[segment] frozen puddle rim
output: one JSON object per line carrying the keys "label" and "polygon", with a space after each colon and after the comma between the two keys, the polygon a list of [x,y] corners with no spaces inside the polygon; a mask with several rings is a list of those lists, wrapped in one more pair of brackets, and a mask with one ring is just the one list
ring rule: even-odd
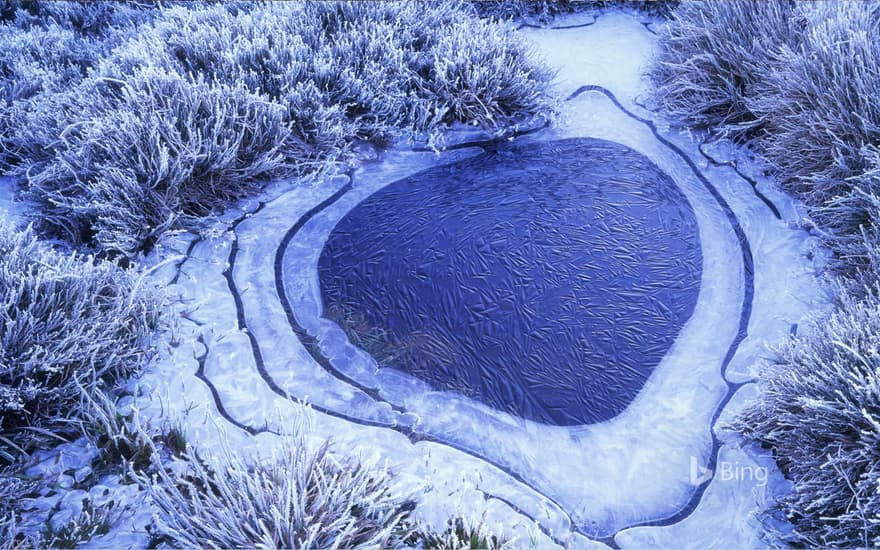
{"label": "frozen puddle rim", "polygon": [[[712,438],[712,449],[708,457],[707,467],[713,467],[716,460],[719,443],[712,430],[720,412],[739,385],[728,383],[723,373],[736,351],[739,344],[746,336],[745,330],[750,314],[753,291],[753,268],[749,244],[735,215],[720,194],[685,153],[660,135],[652,121],[640,117],[625,109],[611,92],[598,86],[586,86],[579,89],[567,99],[573,99],[587,92],[597,92],[606,96],[625,115],[649,128],[656,139],[679,156],[687,164],[694,175],[706,188],[726,214],[738,241],[741,251],[744,276],[743,297],[738,330],[723,359],[721,371],[726,390],[716,406],[708,427]],[[308,332],[297,322],[284,287],[284,254],[290,242],[311,219],[340,199],[353,188],[350,181],[330,197],[301,217],[285,236],[275,258],[277,290],[294,332],[303,340],[304,347],[311,353],[323,368],[330,364],[331,374],[338,375],[350,383],[352,379],[334,368],[329,360],[316,352]],[[665,525],[676,522],[685,517],[696,507],[705,487],[696,488],[686,505],[673,514],[659,519],[627,524],[614,529],[615,533],[620,530],[640,525]],[[353,422],[388,427],[406,434],[414,441],[425,440],[448,444],[426,434],[414,432],[411,426],[353,418],[336,412],[333,416],[341,416]],[[494,464],[511,474],[517,481],[524,482],[520,476],[500,465]],[[364,387],[374,397],[378,393],[371,388]],[[608,533],[598,538],[606,540],[614,534]],[[395,405],[397,412],[403,412],[405,408]],[[458,449],[472,454],[466,449]],[[483,461],[487,457],[479,456]],[[453,444],[455,448],[461,447]]]}

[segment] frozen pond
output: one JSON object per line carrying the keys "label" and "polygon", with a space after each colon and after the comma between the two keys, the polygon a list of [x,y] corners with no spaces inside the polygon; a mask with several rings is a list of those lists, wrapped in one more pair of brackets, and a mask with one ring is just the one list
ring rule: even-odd
{"label": "frozen pond", "polygon": [[324,248],[319,265],[325,315],[344,328],[351,342],[371,353],[382,366],[402,370],[430,384],[433,389],[455,391],[498,409],[532,421],[563,426],[600,422],[616,416],[633,400],[693,312],[698,293],[702,261],[696,221],[688,202],[672,180],[644,156],[622,145],[588,137],[505,147],[448,165],[432,168],[388,185],[359,204],[336,225]]}

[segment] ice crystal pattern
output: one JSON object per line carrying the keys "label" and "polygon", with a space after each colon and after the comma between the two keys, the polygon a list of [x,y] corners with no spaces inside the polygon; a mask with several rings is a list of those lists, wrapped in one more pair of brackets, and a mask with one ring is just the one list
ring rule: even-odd
{"label": "ice crystal pattern", "polygon": [[697,224],[689,204],[674,182],[646,157],[622,145],[598,139],[582,138],[503,147],[453,164],[429,169],[391,184],[364,200],[339,222],[328,239],[318,265],[325,315],[343,327],[352,342],[367,349],[381,365],[405,371],[439,390],[457,391],[492,407],[536,422],[564,426],[601,422],[620,414],[633,400],[693,312],[698,294],[702,262]]}

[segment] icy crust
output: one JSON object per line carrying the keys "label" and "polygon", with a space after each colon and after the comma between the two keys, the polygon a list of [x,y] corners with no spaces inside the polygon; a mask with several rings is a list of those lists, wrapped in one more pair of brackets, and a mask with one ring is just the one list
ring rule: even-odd
{"label": "icy crust", "polygon": [[[340,328],[322,318],[316,266],[325,236],[339,217],[375,190],[420,170],[477,154],[476,148],[435,155],[396,148],[344,178],[309,187],[280,182],[258,203],[245,204],[199,240],[183,235],[165,242],[159,254],[188,256],[160,274],[181,296],[174,310],[179,320],[155,369],[141,380],[151,400],[145,413],[183,422],[189,440],[208,456],[226,446],[247,454],[273,447],[311,402],[311,437],[333,439],[338,450],[386,462],[397,475],[395,491],[420,496],[416,515],[441,530],[450,514],[495,526],[527,545],[602,546],[586,538],[613,536],[620,547],[669,547],[690,539],[709,546],[760,545],[756,522],[751,519],[759,500],[755,480],[728,481],[718,476],[706,482],[700,499],[692,504],[691,461],[706,465],[714,452],[713,431],[720,443],[720,458],[772,468],[772,460],[751,449],[737,449],[736,440],[719,428],[748,397],[752,387],[732,384],[751,380],[753,366],[767,357],[766,344],[774,343],[826,303],[810,260],[811,238],[798,228],[795,203],[752,173],[782,214],[779,220],[731,165],[715,165],[700,154],[699,137],[660,130],[693,161],[728,203],[749,242],[755,265],[748,333],[722,375],[723,358],[737,335],[745,285],[741,246],[723,211],[685,161],[656,139],[646,125],[627,116],[600,92],[586,92],[565,103],[559,126],[520,139],[524,142],[591,136],[621,143],[648,157],[676,181],[697,215],[705,264],[695,314],[630,408],[609,422],[573,428],[549,427],[517,419],[450,392],[432,392],[423,382],[377,366],[367,354],[348,345]],[[611,11],[590,26],[561,30],[521,30],[560,72],[559,90],[563,99],[586,83],[604,86],[628,109],[651,119],[634,101],[647,88],[639,72],[647,67],[656,42],[636,17]],[[278,270],[296,322],[317,338],[319,350],[335,373],[318,363],[294,331],[274,278]],[[279,247],[298,220],[351,183],[351,188],[325,208],[315,211],[278,256]],[[675,515],[690,503],[697,507],[680,517]],[[711,152],[720,157],[731,152],[718,147]],[[633,527],[647,521],[661,525]]]}
{"label": "icy crust", "polygon": [[[646,26],[655,20],[642,14],[625,13],[621,11],[608,11],[595,18],[593,24],[576,15],[562,18],[550,28],[539,29],[527,28],[520,32],[534,45],[535,49],[556,72],[556,88],[561,98],[567,97],[583,84],[598,85],[613,91],[618,98],[630,101],[649,89],[644,76],[658,47],[656,37]],[[586,25],[564,29],[569,21],[571,25]]]}

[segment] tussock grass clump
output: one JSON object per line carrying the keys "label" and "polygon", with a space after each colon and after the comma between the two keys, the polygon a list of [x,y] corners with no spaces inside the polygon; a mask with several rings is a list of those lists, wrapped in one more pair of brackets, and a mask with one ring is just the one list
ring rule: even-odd
{"label": "tussock grass clump", "polygon": [[834,254],[833,271],[849,281],[848,289],[859,295],[871,290],[880,273],[876,259],[880,243],[878,201],[880,188],[880,89],[880,2],[843,1],[817,5],[807,4],[801,8],[811,22],[798,49],[784,48],[783,65],[767,76],[768,94],[753,104],[769,121],[757,145],[773,167],[783,185],[802,199],[827,244]]}
{"label": "tussock grass clump", "polygon": [[205,215],[221,204],[255,191],[258,178],[290,176],[292,164],[284,162],[297,154],[287,139],[289,133],[281,108],[239,86],[234,87],[184,79],[179,75],[146,68],[124,81],[109,80],[89,82],[91,89],[104,100],[92,118],[67,127],[54,147],[54,157],[31,170],[26,194],[41,206],[43,227],[70,241],[92,243],[105,252],[130,254],[151,244],[160,233],[175,224],[179,215]]}
{"label": "tussock grass clump", "polygon": [[[114,255],[130,256],[149,248],[157,235],[192,216],[202,216],[255,191],[266,179],[320,173],[350,159],[355,145],[364,141],[382,145],[401,135],[435,136],[454,123],[465,123],[496,131],[549,114],[553,107],[546,90],[551,74],[536,63],[506,24],[479,20],[464,3],[378,2],[270,2],[249,5],[201,3],[174,5],[139,18],[114,6],[85,7],[75,4],[54,14],[34,16],[47,24],[25,26],[21,9],[16,12],[17,24],[0,25],[0,30],[24,42],[18,54],[0,55],[10,69],[0,74],[0,83],[11,90],[0,106],[6,115],[0,129],[3,162],[26,181],[26,194],[44,209],[43,228],[51,234]],[[66,41],[44,54],[39,47],[41,33],[59,32]],[[99,13],[110,20],[102,34],[86,35],[86,29],[98,28]]]}
{"label": "tussock grass clump", "polygon": [[385,468],[332,452],[329,440],[317,446],[304,437],[303,426],[298,426],[271,455],[245,459],[226,448],[213,461],[204,460],[191,446],[179,455],[181,461],[163,465],[157,454],[152,452],[154,471],[151,476],[143,470],[133,470],[135,478],[152,500],[154,512],[151,534],[155,543],[163,542],[178,547],[241,548],[425,548],[446,549],[475,548],[498,549],[507,547],[508,538],[490,533],[484,524],[472,525],[459,518],[451,518],[444,532],[437,532],[416,523],[410,515],[416,503],[392,493],[392,474]]}
{"label": "tussock grass clump", "polygon": [[153,535],[175,546],[225,548],[259,547],[274,548],[381,548],[400,547],[409,530],[405,520],[410,506],[395,499],[389,491],[390,480],[387,471],[332,454],[326,443],[318,447],[312,446],[301,436],[283,445],[278,453],[248,461],[228,451],[216,462],[210,464],[198,457],[192,449],[186,454],[185,470],[176,473],[162,466],[153,477],[140,476],[141,485],[149,492],[155,507]]}
{"label": "tussock grass clump", "polygon": [[116,1],[110,0],[94,0],[86,2],[72,1],[6,0],[0,8],[0,21],[10,22],[21,28],[44,27],[48,25],[57,25],[85,35],[99,36],[109,29],[128,26],[150,19],[152,8],[157,7],[157,3],[152,0],[135,1],[131,0]]}
{"label": "tussock grass clump", "polygon": [[[663,48],[653,73],[656,84],[655,101],[676,118],[735,137],[755,138],[750,142],[769,161],[780,181],[811,208],[811,217],[825,229],[834,229],[837,236],[858,234],[865,213],[849,212],[861,199],[849,196],[855,188],[871,193],[865,174],[876,169],[880,128],[880,71],[880,2],[845,0],[827,3],[738,0],[727,2],[682,2],[663,32]],[[842,224],[840,214],[852,223]]]}
{"label": "tussock grass clump", "polygon": [[784,44],[781,67],[766,76],[769,87],[767,96],[754,102],[754,110],[764,113],[769,122],[760,143],[761,151],[777,170],[783,183],[806,199],[808,204],[820,206],[852,188],[851,178],[859,176],[869,169],[870,160],[865,148],[873,148],[875,155],[880,140],[880,70],[880,3],[843,1],[818,5],[812,15],[813,21],[797,50]]}
{"label": "tussock grass clump", "polygon": [[[17,120],[22,114],[40,104],[43,93],[58,93],[76,86],[100,59],[132,33],[131,28],[150,19],[157,11],[148,8],[156,6],[151,3],[100,1],[85,2],[9,0],[0,5],[0,42],[4,46],[0,51],[0,168],[11,168],[30,158],[36,145],[22,147],[22,140],[10,141],[23,126]],[[38,141],[43,144],[51,143],[50,136]]]}
{"label": "tussock grass clump", "polygon": [[19,232],[0,220],[0,449],[7,460],[15,456],[17,450],[28,450],[34,441],[50,430],[70,430],[69,419],[78,416],[81,388],[126,376],[140,365],[144,357],[144,338],[156,321],[150,297],[138,288],[131,275],[115,266],[78,255],[54,251],[38,240],[30,229]]}
{"label": "tussock grass clump", "polygon": [[788,342],[783,348],[778,362],[764,371],[761,382],[762,398],[739,417],[737,428],[747,437],[773,450],[780,468],[794,483],[794,491],[782,497],[777,507],[794,528],[787,541],[798,547],[866,547],[880,545],[880,409],[880,350],[877,346],[877,336],[880,332],[880,298],[872,297],[865,300],[845,298],[838,311],[818,326],[815,334]]}
{"label": "tussock grass clump", "polygon": [[73,31],[55,24],[26,30],[14,25],[0,25],[0,38],[4,46],[0,55],[0,82],[2,82],[2,97],[10,103],[16,101],[29,98],[43,91],[58,91],[85,76],[86,70],[94,64],[99,54],[99,49]]}
{"label": "tussock grass clump", "polygon": [[830,267],[843,290],[855,296],[862,296],[879,293],[877,285],[880,280],[880,149],[865,152],[871,167],[865,173],[847,179],[848,188],[843,189],[840,194],[826,199],[822,204],[809,207],[811,217],[815,220],[824,241],[835,255]]}
{"label": "tussock grass clump", "polygon": [[19,162],[27,155],[13,139],[18,125],[13,120],[21,115],[14,110],[14,105],[19,111],[29,109],[34,98],[45,92],[57,92],[65,89],[84,77],[87,70],[98,58],[98,49],[71,30],[55,25],[27,30],[8,24],[0,24],[0,43],[4,44],[0,51],[0,168],[7,168]]}
{"label": "tussock grass clump", "polygon": [[672,12],[670,21],[661,30],[662,49],[652,71],[652,77],[656,84],[654,102],[676,118],[698,127],[723,131],[735,139],[750,136],[766,122],[761,112],[755,112],[749,106],[750,101],[763,95],[766,85],[765,78],[779,66],[784,47],[796,49],[801,39],[802,18],[793,3],[786,0],[731,0],[718,2],[683,2]]}

